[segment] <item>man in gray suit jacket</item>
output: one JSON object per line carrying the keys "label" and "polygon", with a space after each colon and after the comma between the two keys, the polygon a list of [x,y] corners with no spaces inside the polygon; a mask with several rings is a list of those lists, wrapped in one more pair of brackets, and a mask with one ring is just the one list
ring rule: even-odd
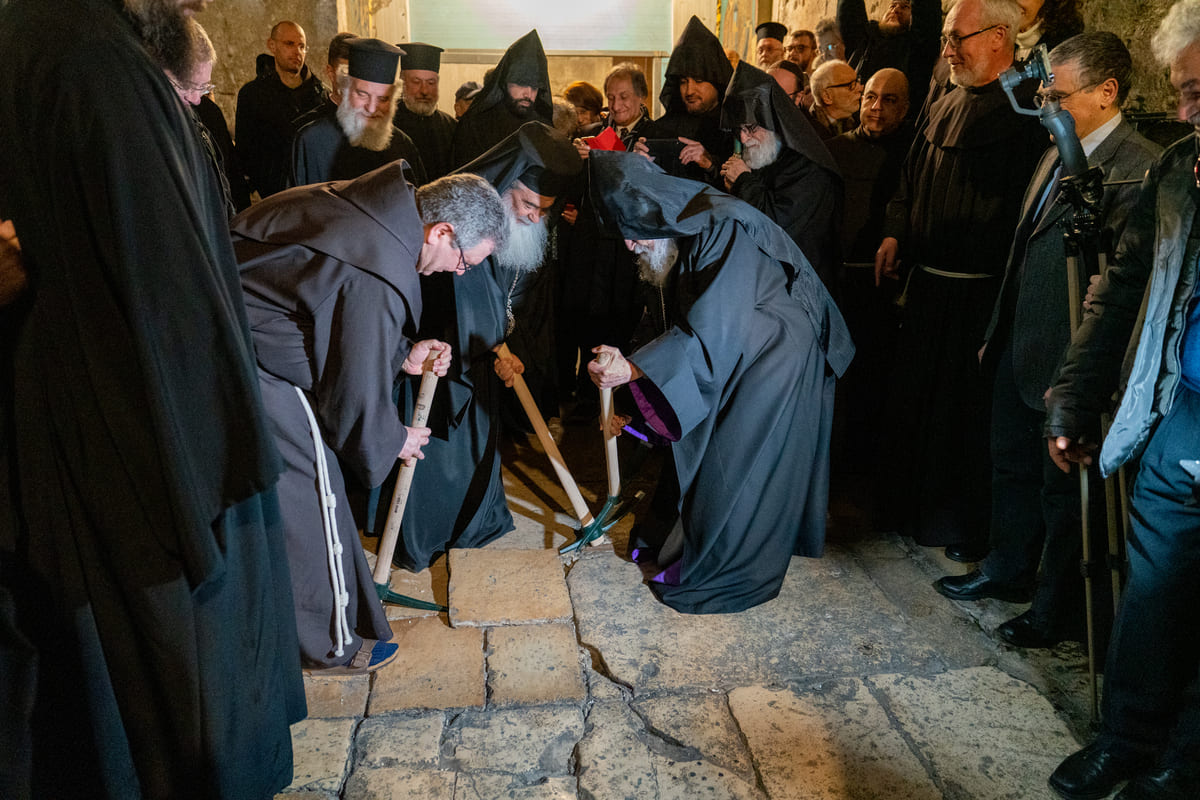
{"label": "man in gray suit jacket", "polygon": [[[1081,297],[1069,298],[1064,230],[1071,224],[1071,206],[1057,201],[1061,171],[1056,147],[1045,153],[1024,196],[1019,223],[980,361],[994,373],[991,445],[993,468],[990,551],[979,568],[963,576],[944,577],[934,584],[940,592],[955,599],[975,600],[990,596],[1016,601],[1028,596],[1041,562],[1042,570],[1031,610],[999,626],[998,635],[1013,645],[1045,648],[1067,638],[1081,638],[1084,631],[1083,588],[1078,569],[1081,547],[1078,480],[1058,470],[1048,456],[1042,433],[1045,406],[1043,398],[1071,336],[1068,304],[1081,302]],[[1138,185],[1161,150],[1134,131],[1118,110],[1128,93],[1132,67],[1130,54],[1119,38],[1108,32],[1088,32],[1061,43],[1050,55],[1055,81],[1039,93],[1043,98],[1054,95],[1074,119],[1078,137],[1091,165],[1102,167],[1106,178],[1100,224],[1118,239],[1138,192]],[[1081,291],[1087,287],[1087,276],[1080,276]]]}

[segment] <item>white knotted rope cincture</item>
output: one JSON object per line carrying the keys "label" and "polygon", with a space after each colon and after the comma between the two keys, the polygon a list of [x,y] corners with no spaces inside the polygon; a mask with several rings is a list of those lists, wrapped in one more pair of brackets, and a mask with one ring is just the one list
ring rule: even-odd
{"label": "white knotted rope cincture", "polygon": [[347,614],[349,596],[346,586],[342,557],[343,550],[338,533],[336,518],[336,495],[332,492],[324,444],[316,418],[304,393],[299,387],[294,387],[307,416],[314,445],[315,459],[330,575],[334,598],[335,655],[344,656],[344,645],[352,643]]}

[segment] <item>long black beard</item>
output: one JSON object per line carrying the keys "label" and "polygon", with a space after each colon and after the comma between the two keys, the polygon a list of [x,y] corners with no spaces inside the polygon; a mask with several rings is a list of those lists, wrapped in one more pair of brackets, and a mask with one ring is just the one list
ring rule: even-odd
{"label": "long black beard", "polygon": [[190,76],[196,67],[188,29],[188,20],[174,0],[125,0],[126,13],[132,21],[136,31],[152,57],[160,67],[177,76]]}

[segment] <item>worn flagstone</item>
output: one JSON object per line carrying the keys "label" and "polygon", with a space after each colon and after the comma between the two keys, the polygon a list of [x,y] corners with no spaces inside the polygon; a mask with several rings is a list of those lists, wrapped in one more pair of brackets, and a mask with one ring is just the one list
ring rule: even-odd
{"label": "worn flagstone", "polygon": [[354,730],[358,723],[357,719],[305,719],[291,726],[294,768],[292,784],[285,790],[289,792],[303,790],[337,793],[345,775],[351,749]]}
{"label": "worn flagstone", "polygon": [[772,800],[876,800],[880,798],[903,798],[907,800],[940,800],[942,795],[899,731],[893,728],[886,712],[859,680],[847,679],[826,682],[819,688],[799,692],[752,687],[737,689],[730,693],[729,705],[750,747],[764,786]]}
{"label": "worn flagstone", "polygon": [[549,624],[534,626],[515,626],[490,629],[487,636],[487,660],[490,703],[497,705],[524,704],[547,704],[568,701],[582,701],[586,695],[580,660],[580,653],[573,626],[568,624]]}
{"label": "worn flagstone", "polygon": [[484,706],[486,691],[482,631],[474,628],[452,629],[436,617],[391,621],[399,653],[396,659],[376,672],[368,712],[372,715],[407,709],[433,709]]}
{"label": "worn flagstone", "polygon": [[584,733],[583,713],[578,705],[500,709],[486,712],[468,711],[457,716],[448,728],[443,747],[443,765],[461,771],[487,770],[531,777],[571,775],[570,759],[575,746]]}
{"label": "worn flagstone", "polygon": [[370,675],[364,675],[319,677],[306,672],[304,676],[304,686],[309,719],[318,718],[361,717],[365,712],[370,686]]}
{"label": "worn flagstone", "polygon": [[682,615],[657,601],[643,583],[640,568],[609,553],[588,553],[575,564],[568,578],[581,642],[601,652],[613,677],[642,691],[764,684],[823,676],[898,671],[937,671],[943,666],[927,639],[914,635],[910,625],[847,551],[831,546],[823,559],[793,558],[779,597],[753,609],[728,615]]}
{"label": "worn flagstone", "polygon": [[392,714],[371,717],[363,721],[357,733],[356,740],[358,756],[357,769],[401,766],[425,769],[435,769],[439,766],[442,734],[444,727],[444,712],[438,711],[414,715]]}
{"label": "worn flagstone", "polygon": [[526,784],[521,780],[510,775],[485,773],[459,773],[455,789],[454,800],[577,800],[576,779],[568,777],[557,777],[543,778],[532,784]]}
{"label": "worn flagstone", "polygon": [[593,704],[587,718],[587,733],[580,742],[577,750],[579,787],[584,796],[617,800],[654,800],[658,795],[655,769],[650,752],[643,739],[644,727],[642,720],[622,701],[606,701]]}
{"label": "worn flagstone", "polygon": [[404,798],[418,798],[431,800],[454,797],[456,773],[427,770],[415,770],[405,767],[357,768],[347,782],[343,800],[400,800]]}
{"label": "worn flagstone", "polygon": [[701,694],[669,694],[640,699],[633,703],[634,710],[642,715],[650,730],[660,739],[672,741],[696,751],[697,755],[720,770],[734,774],[745,782],[754,783],[754,772],[750,754],[730,710],[725,693],[706,692]]}
{"label": "worn flagstone", "polygon": [[502,625],[568,622],[572,619],[572,605],[567,590],[561,558],[555,550],[474,550],[452,549],[449,556],[450,582],[449,596],[451,624],[456,627],[484,627]]}
{"label": "worn flagstone", "polygon": [[1054,798],[1045,781],[1060,761],[1080,746],[1049,702],[1032,687],[992,667],[980,666],[929,677],[894,675],[874,675],[867,681],[882,697],[914,746],[939,777],[947,797],[974,800],[999,800],[1003,798]]}

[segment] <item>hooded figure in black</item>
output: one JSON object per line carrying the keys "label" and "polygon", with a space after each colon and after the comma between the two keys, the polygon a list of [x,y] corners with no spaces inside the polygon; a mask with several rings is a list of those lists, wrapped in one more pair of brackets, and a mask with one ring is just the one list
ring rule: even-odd
{"label": "hooded figure in black", "polygon": [[[279,485],[302,659],[307,667],[329,667],[345,663],[361,648],[363,639],[388,640],[392,635],[378,599],[346,497],[340,464],[351,469],[364,486],[377,486],[387,477],[408,438],[393,401],[393,384],[414,341],[422,307],[415,265],[423,243],[423,227],[410,186],[404,181],[403,162],[394,162],[355,180],[299,187],[271,196],[234,219],[232,227],[255,348],[264,403],[286,468]],[[319,496],[316,446],[320,446],[327,464],[329,486],[335,498],[336,539],[342,546],[339,566],[330,547],[335,540]],[[343,618],[335,597],[339,583],[349,598]],[[310,412],[320,428],[316,438],[310,425]]]}
{"label": "hooded figure in black", "polygon": [[[490,75],[454,130],[453,163],[460,166],[476,159],[526,123],[536,121],[552,124],[553,114],[547,60],[536,29],[512,43]],[[509,90],[509,84],[514,86],[521,99],[514,99]],[[523,102],[529,102],[528,106],[521,108]]]}
{"label": "hooded figure in black", "polygon": [[[455,357],[446,378],[439,382],[427,425],[433,430],[419,469],[415,470],[395,561],[409,570],[420,571],[449,548],[479,547],[513,529],[501,479],[498,443],[501,401],[511,393],[498,378],[496,348],[507,340],[516,357],[549,372],[553,365],[552,349],[541,338],[552,322],[548,287],[529,284],[538,280],[538,272],[517,272],[501,266],[495,254],[461,276],[433,275],[420,279],[426,310],[420,336],[450,343]],[[531,121],[459,172],[482,176],[500,193],[507,210],[510,199],[505,193],[519,184],[541,196],[559,198],[583,165],[573,146],[553,128]],[[380,528],[396,474],[372,496],[371,528]],[[410,419],[419,384],[408,380],[402,385],[401,418]]]}
{"label": "hooded figure in black", "polygon": [[[743,141],[743,154],[731,157],[721,169],[728,191],[761,211],[784,230],[800,248],[826,285],[830,287],[839,259],[838,228],[842,215],[843,185],[837,164],[808,119],[771,76],[743,60],[736,68],[722,107],[721,125]],[[760,163],[777,146],[779,153],[765,164]]]}
{"label": "hooded figure in black", "polygon": [[[672,174],[706,182],[723,189],[719,168],[734,151],[733,137],[720,126],[721,106],[733,71],[719,39],[694,15],[677,41],[667,65],[660,100],[666,111],[656,122],[656,136],[685,138],[702,146],[704,153],[695,161],[689,151],[683,154],[683,163],[676,159],[660,164]],[[715,103],[702,111],[690,110],[681,92],[681,84],[688,78],[713,85],[716,91]]]}
{"label": "hooded figure in black", "polygon": [[[29,280],[23,295],[0,311],[0,363],[5,364],[0,433],[0,594],[12,597],[22,656],[37,676],[8,673],[14,633],[5,623],[0,639],[0,685],[5,696],[0,749],[0,794],[7,798],[270,798],[292,780],[290,724],[304,717],[304,701],[275,483],[281,464],[264,416],[221,191],[187,113],[140,31],[146,19],[115,0],[20,1],[0,6],[0,50],[13,68],[0,74],[0,219],[13,218]],[[33,775],[14,776],[7,768],[23,754]],[[26,717],[9,728],[19,708]]]}
{"label": "hooded figure in black", "polygon": [[823,553],[834,380],[849,365],[854,349],[840,313],[801,251],[776,224],[750,206],[702,184],[668,176],[646,160],[630,154],[592,152],[592,193],[603,225],[625,239],[638,254],[675,243],[678,258],[643,270],[663,283],[667,325],[665,332],[624,359],[614,348],[604,347],[615,356],[607,367],[588,364],[594,380],[601,388],[628,383],[638,410],[654,433],[670,441],[680,493],[679,519],[671,533],[682,538],[682,557],[659,560],[664,570],[650,586],[667,605],[686,613],[736,612],[776,596],[793,554],[817,557]]}

